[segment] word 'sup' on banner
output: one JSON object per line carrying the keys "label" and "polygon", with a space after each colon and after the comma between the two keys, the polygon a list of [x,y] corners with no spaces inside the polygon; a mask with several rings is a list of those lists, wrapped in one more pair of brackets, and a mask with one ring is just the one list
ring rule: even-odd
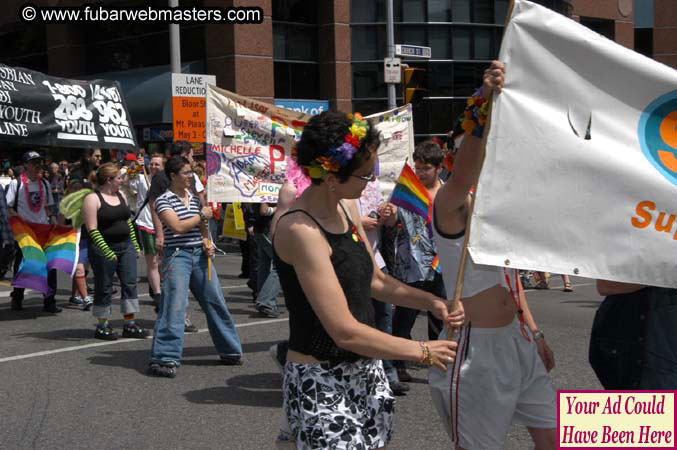
{"label": "word 'sup' on banner", "polygon": [[524,0],[515,0],[510,20],[505,31],[499,58],[507,65],[505,87],[494,101],[486,149],[486,158],[478,186],[468,251],[475,263],[537,270],[665,287],[677,287],[677,261],[674,256],[677,245],[677,87],[677,71],[623,47],[571,20],[548,9]]}
{"label": "word 'sup' on banner", "polygon": [[0,63],[0,142],[11,142],[19,144],[38,146],[93,148],[113,148],[131,151],[137,147],[137,142],[130,116],[118,82],[100,79],[85,81],[53,77],[28,69],[11,67]]}
{"label": "word 'sup' on banner", "polygon": [[377,174],[379,178],[381,191],[385,198],[390,197],[407,157],[413,165],[414,137],[412,106],[410,104],[390,110],[364,117],[379,132],[380,144],[378,151],[378,167]]}
{"label": "word 'sup' on banner", "polygon": [[208,199],[214,202],[277,202],[279,190],[285,179],[285,170],[288,158],[301,135],[303,127],[312,116],[292,111],[238,95],[210,84],[207,89],[207,143]]}

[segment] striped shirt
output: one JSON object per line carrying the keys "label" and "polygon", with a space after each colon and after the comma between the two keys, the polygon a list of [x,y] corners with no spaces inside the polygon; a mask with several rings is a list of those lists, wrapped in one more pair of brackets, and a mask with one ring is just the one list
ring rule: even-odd
{"label": "striped shirt", "polygon": [[[190,198],[189,208],[187,208],[182,200],[171,190],[167,190],[164,194],[160,195],[155,201],[155,206],[158,216],[163,211],[172,209],[175,212],[179,220],[184,220],[200,214],[200,203],[198,197],[187,192]],[[199,224],[184,234],[175,234],[163,221],[164,247],[193,247],[202,245],[202,237]]]}

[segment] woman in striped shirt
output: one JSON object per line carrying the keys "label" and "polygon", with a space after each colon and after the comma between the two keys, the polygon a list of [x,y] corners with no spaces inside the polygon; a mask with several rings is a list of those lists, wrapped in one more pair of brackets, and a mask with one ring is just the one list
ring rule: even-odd
{"label": "woman in striped shirt", "polygon": [[200,200],[190,192],[193,173],[188,159],[178,156],[170,159],[165,166],[165,172],[170,181],[170,188],[155,200],[155,209],[163,225],[164,243],[164,254],[162,264],[162,296],[154,333],[150,359],[149,374],[156,376],[173,378],[180,363],[183,348],[185,311],[188,303],[187,291],[190,290],[206,314],[209,332],[222,362],[227,365],[241,364],[242,347],[234,323],[229,312],[214,267],[209,280],[207,258],[214,256],[214,246],[208,241],[207,222],[212,215],[210,207],[200,207]]}

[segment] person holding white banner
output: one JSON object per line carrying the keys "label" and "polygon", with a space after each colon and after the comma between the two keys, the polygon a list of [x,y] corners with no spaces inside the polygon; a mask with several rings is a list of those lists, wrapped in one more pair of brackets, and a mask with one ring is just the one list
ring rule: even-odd
{"label": "person holding white banner", "polygon": [[358,114],[347,116],[339,112],[325,112],[310,119],[297,146],[297,162],[312,179],[312,183],[277,224],[273,243],[275,260],[289,313],[290,338],[284,381],[284,408],[298,449],[385,448],[392,435],[394,400],[380,358],[416,361],[444,369],[456,356],[456,343],[448,340],[417,342],[388,335],[375,328],[372,298],[400,305],[428,310],[451,326],[459,326],[465,321],[462,307],[450,314],[448,302],[399,282],[378,270],[355,203],[350,201],[359,198],[367,183],[375,179],[376,150],[379,144],[378,133]]}
{"label": "person holding white banner", "polygon": [[[459,352],[455,363],[444,373],[431,370],[430,382],[434,400],[452,440],[462,449],[502,449],[513,419],[526,424],[537,449],[554,449],[556,440],[555,391],[548,373],[554,366],[553,355],[530,313],[518,276],[512,276],[503,268],[478,265],[467,259],[461,296],[469,323],[459,333]],[[456,285],[468,216],[471,212],[471,189],[477,184],[484,157],[482,139],[488,115],[488,103],[494,92],[499,93],[504,83],[504,65],[495,60],[484,75],[483,86],[470,100],[460,124],[466,134],[455,160],[452,176],[436,195],[433,212],[434,232],[445,284],[451,296]]]}

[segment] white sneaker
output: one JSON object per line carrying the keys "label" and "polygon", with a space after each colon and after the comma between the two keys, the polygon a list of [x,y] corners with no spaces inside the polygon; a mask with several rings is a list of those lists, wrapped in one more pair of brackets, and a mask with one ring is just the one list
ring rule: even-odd
{"label": "white sneaker", "polygon": [[93,298],[89,295],[82,299],[83,304],[82,309],[84,311],[89,311],[91,307],[93,304]]}

